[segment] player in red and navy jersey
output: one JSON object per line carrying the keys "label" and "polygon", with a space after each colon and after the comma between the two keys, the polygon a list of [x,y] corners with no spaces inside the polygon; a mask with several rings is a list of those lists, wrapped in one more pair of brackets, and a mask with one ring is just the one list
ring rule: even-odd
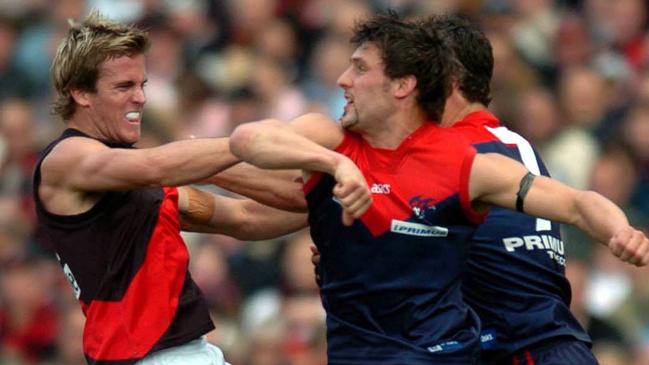
{"label": "player in red and navy jersey", "polygon": [[[590,350],[590,338],[571,313],[569,307],[571,295],[570,285],[565,276],[564,244],[557,223],[501,208],[492,208],[485,221],[473,235],[463,286],[464,299],[477,313],[481,319],[482,360],[484,364],[546,365],[571,363],[578,364],[598,364]],[[480,29],[463,19],[452,16],[430,17],[422,26],[442,30],[459,63],[454,91],[447,101],[443,125],[452,125],[463,134],[479,153],[499,153],[520,161],[535,175],[549,176],[547,169],[534,148],[521,136],[500,125],[497,119],[486,108],[490,101],[490,83],[493,70],[493,58],[490,43]]]}
{"label": "player in red and navy jersey", "polygon": [[144,54],[148,46],[148,36],[137,28],[116,24],[93,12],[82,24],[73,24],[58,50],[52,68],[55,87],[59,95],[54,111],[65,121],[67,129],[42,152],[34,174],[34,196],[38,221],[38,234],[54,249],[86,317],[82,347],[89,364],[117,365],[188,364],[203,365],[226,364],[221,351],[201,337],[213,328],[204,299],[188,272],[188,252],[179,230],[223,233],[247,239],[258,239],[277,236],[304,225],[304,217],[266,207],[255,202],[224,198],[189,187],[175,187],[203,180],[238,161],[229,152],[226,139],[199,139],[176,142],[150,149],[136,149],[131,146],[140,139],[140,123],[145,102],[144,87],[146,78]]}
{"label": "player in red and navy jersey", "polygon": [[[475,314],[462,299],[461,282],[469,247],[469,241],[485,205],[497,205],[576,225],[597,239],[622,249],[621,256],[634,263],[646,265],[649,240],[630,226],[620,209],[596,193],[577,191],[548,178],[532,176],[519,162],[495,153],[478,154],[458,129],[438,127],[433,121],[439,120],[446,96],[450,61],[443,56],[450,53],[435,29],[413,30],[413,23],[404,23],[392,15],[379,15],[357,26],[353,40],[358,46],[351,58],[351,64],[338,80],[348,101],[339,125],[317,115],[306,115],[287,124],[271,120],[241,126],[231,135],[230,146],[235,154],[257,166],[267,168],[298,168],[311,173],[305,185],[312,236],[321,253],[320,272],[323,304],[327,312],[329,364],[475,364],[479,362],[478,324]],[[336,172],[337,164],[350,158],[360,167],[373,193],[374,204],[367,210],[367,200],[360,193],[338,198],[331,194],[346,189],[337,185],[342,178]]]}

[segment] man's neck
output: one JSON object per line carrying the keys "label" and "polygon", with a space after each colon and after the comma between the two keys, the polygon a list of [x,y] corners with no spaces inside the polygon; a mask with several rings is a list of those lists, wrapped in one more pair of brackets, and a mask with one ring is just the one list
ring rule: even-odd
{"label": "man's neck", "polygon": [[96,125],[92,123],[88,117],[83,114],[83,111],[77,111],[67,123],[67,127],[79,130],[89,136],[98,139],[102,139],[102,133],[97,129]]}
{"label": "man's neck", "polygon": [[447,100],[442,118],[441,125],[443,127],[449,127],[463,119],[468,115],[474,112],[488,110],[486,106],[479,102],[472,102],[464,98],[456,89]]}
{"label": "man's neck", "polygon": [[381,124],[378,124],[369,130],[365,131],[359,131],[359,133],[372,147],[392,150],[398,148],[404,140],[425,123],[431,123],[427,119],[426,114],[419,108],[413,108],[383,119]]}

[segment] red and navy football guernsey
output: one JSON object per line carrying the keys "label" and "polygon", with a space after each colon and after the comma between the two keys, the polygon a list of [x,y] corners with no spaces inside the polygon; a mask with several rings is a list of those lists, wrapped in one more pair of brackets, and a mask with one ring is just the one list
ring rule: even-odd
{"label": "red and navy football guernsey", "polygon": [[[40,167],[43,160],[57,143],[66,138],[77,136],[89,137],[79,131],[69,128],[43,151],[37,164],[34,179],[34,195],[38,220],[38,234],[54,249],[86,317],[83,339],[83,349],[89,364],[104,365],[130,365],[154,351],[183,344],[197,338],[213,329],[206,304],[199,289],[190,277],[188,270],[188,250],[179,233],[178,193],[175,188],[142,188],[126,191],[107,192],[89,211],[76,215],[64,216],[52,214],[45,209],[37,193],[41,178]],[[129,147],[108,145],[112,147]]]}
{"label": "red and navy football guernsey", "polygon": [[[482,322],[481,338],[485,363],[499,364],[502,357],[534,344],[540,344],[557,338],[566,337],[590,343],[590,338],[570,312],[571,288],[565,276],[564,244],[561,238],[559,224],[506,209],[493,207],[485,221],[473,235],[466,276],[463,282],[463,291],[466,302],[477,312]],[[497,119],[488,112],[484,111],[470,114],[452,127],[462,133],[479,153],[500,153],[522,162],[533,174],[549,176],[548,171],[535,150],[524,138],[500,125]]]}
{"label": "red and navy football guernsey", "polygon": [[305,184],[311,234],[321,254],[319,269],[322,301],[327,314],[328,364],[475,364],[479,355],[478,318],[461,298],[461,277],[468,253],[468,240],[482,216],[471,209],[468,194],[468,178],[475,151],[458,134],[431,123],[426,123],[411,135],[395,150],[374,149],[357,135],[347,132],[342,143],[336,150],[352,159],[362,171],[372,191],[373,203],[367,212],[349,228],[341,222],[341,208],[332,195],[335,180],[329,175],[316,173]]}

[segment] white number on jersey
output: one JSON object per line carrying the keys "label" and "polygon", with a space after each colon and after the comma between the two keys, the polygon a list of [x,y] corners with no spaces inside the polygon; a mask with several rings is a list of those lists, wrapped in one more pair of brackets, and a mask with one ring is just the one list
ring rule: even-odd
{"label": "white number on jersey", "polygon": [[[529,142],[525,138],[518,134],[509,130],[505,127],[499,127],[495,128],[485,127],[503,143],[516,145],[521,156],[522,162],[531,173],[538,176],[540,175],[540,168],[533,149]],[[551,230],[551,222],[545,219],[537,218],[536,221],[536,231],[547,231]]]}

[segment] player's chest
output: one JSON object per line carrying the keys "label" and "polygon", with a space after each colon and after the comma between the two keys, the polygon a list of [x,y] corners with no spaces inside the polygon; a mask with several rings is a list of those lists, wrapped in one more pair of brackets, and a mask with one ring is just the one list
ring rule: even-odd
{"label": "player's chest", "polygon": [[460,212],[460,201],[459,197],[460,183],[459,168],[440,159],[426,154],[408,156],[397,164],[380,164],[366,165],[362,169],[370,190],[373,202],[369,210],[362,219],[372,232],[377,235],[388,230],[395,230],[417,227],[426,230],[426,226],[433,226],[447,220]]}

